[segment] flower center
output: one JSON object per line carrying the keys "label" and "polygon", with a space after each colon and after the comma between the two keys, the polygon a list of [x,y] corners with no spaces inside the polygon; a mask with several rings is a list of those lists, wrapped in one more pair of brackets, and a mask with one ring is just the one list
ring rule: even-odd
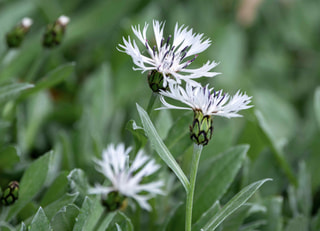
{"label": "flower center", "polygon": [[113,191],[106,195],[102,196],[101,200],[103,205],[106,207],[107,211],[109,211],[111,212],[116,210],[121,209],[126,207],[126,201],[127,197],[123,195],[122,195],[117,191]]}
{"label": "flower center", "polygon": [[145,45],[152,58],[156,60],[158,64],[157,69],[159,72],[163,72],[170,73],[169,70],[173,68],[175,70],[170,70],[177,72],[185,68],[193,62],[198,56],[199,55],[195,55],[194,58],[183,63],[183,65],[180,65],[185,57],[186,57],[188,52],[191,45],[187,45],[182,49],[181,50],[175,46],[172,45],[170,41],[172,37],[170,34],[167,39],[162,38],[160,43],[160,47],[158,47],[158,51],[157,52],[157,47],[155,44],[151,50],[151,48],[148,43],[148,40],[146,40]]}

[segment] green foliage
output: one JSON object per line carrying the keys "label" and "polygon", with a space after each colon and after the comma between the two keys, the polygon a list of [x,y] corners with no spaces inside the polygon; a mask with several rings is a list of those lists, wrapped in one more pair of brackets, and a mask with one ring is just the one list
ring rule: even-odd
{"label": "green foliage", "polygon": [[218,156],[212,158],[208,160],[204,163],[200,167],[197,184],[196,189],[195,197],[194,216],[193,214],[194,219],[198,219],[200,215],[204,213],[213,204],[218,200],[220,200],[223,195],[227,190],[234,179],[241,166],[249,147],[245,145],[241,145],[230,149]]}
{"label": "green foliage", "polygon": [[32,220],[32,221],[29,228],[28,226],[29,231],[30,230],[53,230],[51,226],[50,225],[49,220],[41,207],[39,209]]}
{"label": "green foliage", "polygon": [[[10,209],[7,216],[7,220],[11,220],[25,205],[33,199],[43,186],[47,177],[48,172],[50,163],[53,153],[52,151],[49,152],[32,163],[25,172],[20,182],[20,198]],[[42,214],[42,208],[41,211],[39,209],[38,213]]]}
{"label": "green foliage", "polygon": [[0,102],[5,102],[13,99],[22,93],[20,92],[23,91],[27,89],[35,87],[31,84],[25,83],[8,83],[10,84],[5,84],[1,86],[0,87]]}
{"label": "green foliage", "polygon": [[216,215],[211,218],[210,219],[203,228],[204,231],[209,230],[216,230],[216,229],[221,222],[222,222],[231,214],[248,200],[254,193],[260,187],[267,181],[271,180],[270,179],[266,179],[251,184],[243,189],[230,200]]}

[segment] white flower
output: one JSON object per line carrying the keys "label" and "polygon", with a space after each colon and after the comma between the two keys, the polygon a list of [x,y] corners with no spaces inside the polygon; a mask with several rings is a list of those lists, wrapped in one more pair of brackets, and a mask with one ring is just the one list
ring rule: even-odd
{"label": "white flower", "polygon": [[[129,167],[129,155],[128,155],[132,148],[130,147],[126,149],[123,143],[116,146],[112,144],[103,151],[102,160],[96,160],[97,170],[104,174],[111,182],[112,185],[108,187],[97,185],[93,188],[89,190],[89,193],[94,194],[101,194],[105,195],[115,191],[127,197],[130,197],[136,200],[143,209],[150,210],[151,206],[146,202],[156,194],[164,194],[160,187],[163,187],[163,182],[159,181],[142,184],[141,182],[143,178],[152,174],[158,170],[160,166],[156,164],[154,160],[151,160],[140,150]],[[143,195],[139,194],[143,191]]]}
{"label": "white flower", "polygon": [[[127,40],[123,38],[124,45],[120,44],[118,50],[126,53],[131,56],[135,65],[134,70],[149,71],[156,71],[164,75],[163,86],[166,87],[168,82],[175,82],[180,84],[182,80],[195,84],[199,84],[191,79],[203,77],[212,77],[220,73],[210,72],[218,63],[207,61],[202,67],[194,69],[188,69],[187,67],[194,61],[198,54],[207,49],[210,45],[211,41],[203,38],[203,34],[197,34],[187,27],[175,25],[173,39],[170,34],[167,39],[164,38],[163,31],[165,23],[154,20],[153,23],[153,28],[156,45],[153,46],[149,45],[149,41],[147,38],[147,32],[148,26],[147,22],[141,32],[140,25],[136,27],[132,26],[132,29],[135,35],[144,46],[144,50],[141,52],[135,40],[131,40],[130,35]],[[191,58],[186,59],[191,56]]]}
{"label": "white flower", "polygon": [[[176,84],[171,84],[168,91],[160,91],[160,101],[166,106],[158,109],[175,109],[198,110],[202,111],[203,115],[209,115],[207,116],[215,115],[229,118],[234,117],[242,117],[237,113],[241,110],[247,109],[252,107],[252,105],[248,105],[251,101],[251,97],[250,97],[244,93],[241,93],[239,89],[234,96],[231,96],[227,93],[223,93],[223,90],[216,91],[206,85],[205,87],[199,86],[194,86],[187,83],[185,89],[180,86]],[[175,106],[167,102],[164,98],[164,96],[180,101],[185,104],[190,107],[185,107]]]}

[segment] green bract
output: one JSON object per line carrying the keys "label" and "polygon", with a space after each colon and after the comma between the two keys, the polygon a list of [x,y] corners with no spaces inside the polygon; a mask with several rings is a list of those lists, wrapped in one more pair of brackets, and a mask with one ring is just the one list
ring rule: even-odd
{"label": "green bract", "polygon": [[155,70],[153,70],[148,73],[148,83],[153,92],[159,93],[158,92],[161,90],[167,90],[167,87],[163,87],[164,82],[163,81],[164,79],[163,74]]}
{"label": "green bract", "polygon": [[111,192],[107,195],[106,196],[102,195],[101,201],[102,199],[102,205],[106,208],[108,212],[111,212],[119,209],[124,208],[126,207],[126,203],[127,197],[123,195],[121,195],[118,191],[115,191]]}
{"label": "green bract", "polygon": [[18,199],[19,195],[19,183],[16,181],[11,181],[8,186],[4,191],[1,198],[1,203],[6,206],[11,205]]}
{"label": "green bract", "polygon": [[210,115],[203,115],[202,111],[198,110],[194,110],[194,118],[193,123],[190,127],[190,136],[191,138],[196,144],[201,145],[207,145],[212,136],[213,132],[213,124],[212,126],[213,121]]}

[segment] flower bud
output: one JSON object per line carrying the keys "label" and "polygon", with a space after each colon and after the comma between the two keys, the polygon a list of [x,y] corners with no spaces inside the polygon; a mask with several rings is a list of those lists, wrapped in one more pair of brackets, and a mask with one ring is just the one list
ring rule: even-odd
{"label": "flower bud", "polygon": [[69,17],[62,15],[52,24],[49,24],[46,29],[43,39],[43,46],[45,47],[52,48],[58,46],[61,42],[63,38],[65,31],[66,27],[70,20]]}
{"label": "flower bud", "polygon": [[163,87],[163,79],[164,79],[163,75],[159,72],[155,70],[153,70],[149,72],[148,77],[148,83],[153,92],[159,93],[158,92],[161,90],[166,90],[169,88],[167,87]]}
{"label": "flower bud", "polygon": [[122,195],[117,191],[112,191],[114,192],[111,192],[105,196],[102,196],[102,205],[106,207],[107,211],[111,212],[120,209],[122,210],[126,208],[127,203],[127,199],[126,196]]}
{"label": "flower bud", "polygon": [[1,199],[1,203],[6,206],[11,205],[18,199],[19,189],[19,183],[16,181],[11,181],[8,186],[3,192]]}
{"label": "flower bud", "polygon": [[10,48],[16,48],[20,47],[25,35],[26,35],[30,28],[33,22],[32,19],[25,17],[27,18],[23,18],[19,24],[9,32],[7,33],[6,38],[7,46]]}
{"label": "flower bud", "polygon": [[211,116],[207,115],[204,115],[201,110],[194,110],[194,118],[192,126],[190,126],[190,136],[191,138],[196,144],[201,145],[207,145],[212,136],[213,130],[212,121],[213,123]]}

